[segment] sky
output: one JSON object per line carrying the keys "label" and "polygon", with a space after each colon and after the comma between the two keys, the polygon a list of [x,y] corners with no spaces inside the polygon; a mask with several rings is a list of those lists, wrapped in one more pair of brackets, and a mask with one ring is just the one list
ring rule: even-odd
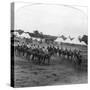
{"label": "sky", "polygon": [[21,29],[25,31],[26,32],[33,32],[34,30],[38,30],[39,32],[43,32],[44,34],[55,35],[53,36],[58,36],[64,34],[62,35],[76,37],[80,35],[86,34],[86,35],[88,34],[88,30],[87,15],[87,7],[77,6],[60,5],[52,4],[32,4],[22,3],[24,4],[20,3],[16,3],[15,6],[15,30],[17,29]]}

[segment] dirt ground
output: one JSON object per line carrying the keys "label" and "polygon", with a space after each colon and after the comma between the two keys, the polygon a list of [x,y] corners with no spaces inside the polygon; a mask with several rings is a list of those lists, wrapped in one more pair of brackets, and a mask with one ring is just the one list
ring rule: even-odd
{"label": "dirt ground", "polygon": [[54,85],[60,85],[73,84],[77,84],[86,83],[88,82],[87,71],[82,69],[79,67],[78,67],[69,61],[65,59],[63,59],[60,57],[53,57],[52,56],[50,65],[36,65],[31,62],[28,62],[24,57],[20,58],[22,57],[15,57],[15,67],[14,65],[15,71],[14,69],[15,73],[15,81],[14,79],[15,83],[15,87],[26,87],[39,86]]}

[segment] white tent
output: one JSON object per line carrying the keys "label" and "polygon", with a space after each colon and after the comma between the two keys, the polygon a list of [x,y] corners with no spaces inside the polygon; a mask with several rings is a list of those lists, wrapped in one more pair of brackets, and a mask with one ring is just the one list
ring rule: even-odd
{"label": "white tent", "polygon": [[76,36],[73,40],[71,40],[68,38],[65,40],[64,40],[61,38],[57,38],[55,41],[59,43],[63,42],[64,43],[76,44],[83,45],[87,45],[83,42],[80,42]]}
{"label": "white tent", "polygon": [[87,45],[82,41],[81,44],[83,45]]}
{"label": "white tent", "polygon": [[72,43],[72,42],[68,37],[65,41],[64,39],[64,43]]}
{"label": "white tent", "polygon": [[77,44],[83,45],[81,44],[85,45],[84,42],[80,42],[77,37],[75,38],[72,40],[71,41],[68,37],[64,42],[64,43]]}
{"label": "white tent", "polygon": [[84,42],[80,42],[77,37],[75,38],[71,41],[70,42],[71,44],[75,44],[84,45],[86,44]]}
{"label": "white tent", "polygon": [[75,38],[72,40],[72,44],[81,44],[81,42],[77,39],[79,38]]}
{"label": "white tent", "polygon": [[17,37],[21,37],[20,36],[18,32],[14,32],[14,36],[15,34]]}
{"label": "white tent", "polygon": [[29,34],[27,33],[23,33],[19,36],[22,38],[26,37],[24,38],[30,38]]}
{"label": "white tent", "polygon": [[64,40],[62,38],[58,38],[54,41],[59,42],[64,42]]}

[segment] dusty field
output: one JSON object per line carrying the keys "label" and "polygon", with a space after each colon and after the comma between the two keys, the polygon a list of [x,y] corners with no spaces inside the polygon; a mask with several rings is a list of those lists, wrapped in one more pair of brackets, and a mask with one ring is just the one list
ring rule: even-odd
{"label": "dusty field", "polygon": [[51,64],[49,65],[38,65],[32,64],[32,63],[27,61],[25,58],[15,57],[15,87],[23,87],[38,86],[54,85],[60,85],[71,84],[75,84],[86,83],[88,82],[87,77],[87,72],[85,68],[85,71],[82,67],[84,66],[81,67],[81,69],[73,64],[74,63],[70,63],[70,61],[59,57],[52,57],[51,60]]}

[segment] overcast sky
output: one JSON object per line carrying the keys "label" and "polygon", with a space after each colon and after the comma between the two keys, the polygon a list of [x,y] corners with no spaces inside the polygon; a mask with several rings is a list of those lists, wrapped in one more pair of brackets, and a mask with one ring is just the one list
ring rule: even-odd
{"label": "overcast sky", "polygon": [[57,35],[55,36],[60,35],[62,35],[63,34],[67,36],[70,35],[75,37],[79,35],[87,34],[88,33],[87,29],[88,31],[87,24],[87,9],[86,7],[72,6],[74,7],[63,5],[43,5],[45,4],[37,5],[39,4],[35,5],[29,5],[23,4],[22,6],[19,2],[18,6],[16,3],[15,8],[15,29],[21,29],[25,31],[25,32],[29,31],[27,32],[33,32],[34,30],[38,30],[39,32],[43,32],[44,34]]}

